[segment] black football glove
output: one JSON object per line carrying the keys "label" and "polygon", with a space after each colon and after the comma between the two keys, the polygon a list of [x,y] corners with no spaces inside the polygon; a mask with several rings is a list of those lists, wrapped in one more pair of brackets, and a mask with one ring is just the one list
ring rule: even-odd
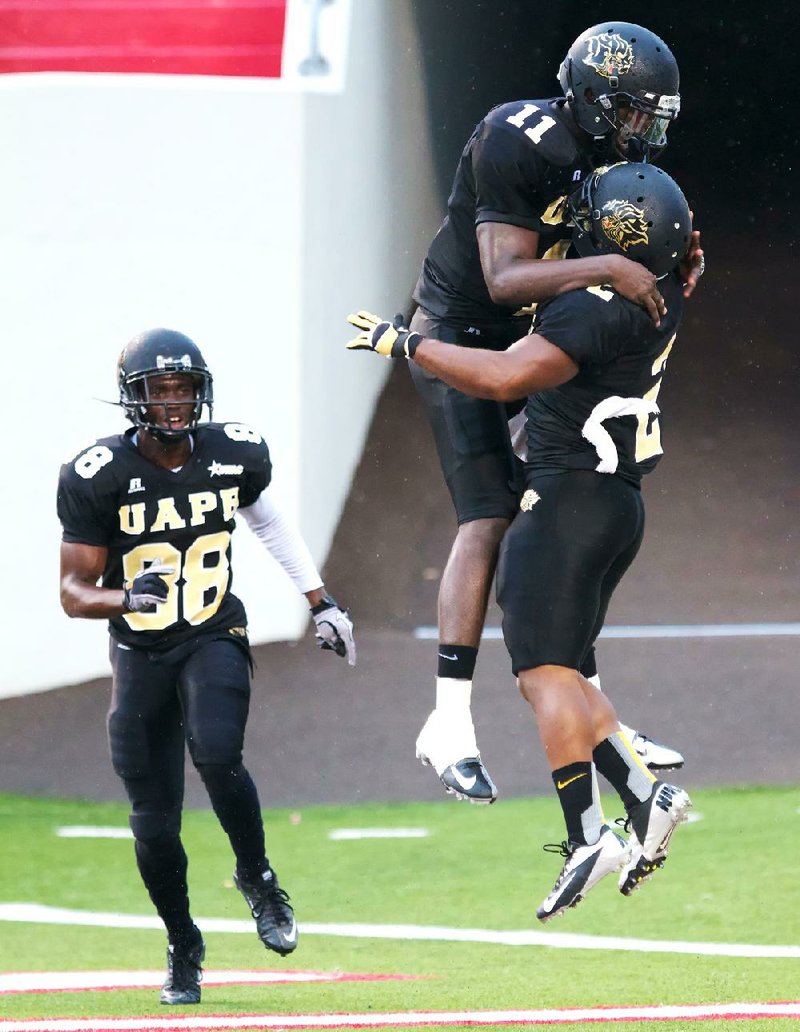
{"label": "black football glove", "polygon": [[411,331],[403,325],[403,318],[401,314],[396,315],[391,323],[365,311],[360,311],[355,315],[349,315],[347,320],[350,324],[363,331],[347,343],[346,348],[353,350],[371,350],[389,358],[412,358],[422,337],[419,333]]}
{"label": "black football glove", "polygon": [[349,665],[354,666],[356,662],[356,649],[353,632],[353,623],[348,614],[331,596],[326,595],[321,602],[310,608],[317,629],[316,640],[322,650],[331,650],[341,657],[347,657]]}
{"label": "black football glove", "polygon": [[166,601],[169,591],[169,584],[163,579],[162,574],[170,575],[174,573],[174,569],[163,564],[157,559],[149,566],[135,575],[130,585],[123,588],[124,596],[123,607],[126,612],[149,613],[155,612],[158,606]]}

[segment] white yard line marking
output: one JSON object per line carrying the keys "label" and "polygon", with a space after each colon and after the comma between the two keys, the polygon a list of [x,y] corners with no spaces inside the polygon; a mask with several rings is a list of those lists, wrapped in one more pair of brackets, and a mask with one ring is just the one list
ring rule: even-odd
{"label": "white yard line marking", "polygon": [[430,832],[424,828],[341,828],[328,831],[328,839],[335,841],[345,841],[365,839],[417,839],[429,837]]}
{"label": "white yard line marking", "polygon": [[[598,637],[610,639],[692,638],[786,636],[800,636],[800,623],[743,623],[739,624],[635,625],[605,626]],[[414,629],[414,637],[421,640],[438,640],[438,628],[430,625],[424,625]],[[483,640],[502,640],[502,631],[500,627],[490,626],[484,628],[482,635]]]}
{"label": "white yard line marking", "polygon": [[133,839],[133,834],[129,828],[85,825],[63,826],[56,828],[55,836],[63,838],[90,838],[113,839]]}
{"label": "white yard line marking", "polygon": [[786,1003],[738,1003],[698,1005],[644,1006],[527,1010],[413,1012],[335,1014],[265,1014],[241,1016],[211,1016],[185,1017],[181,1015],[168,1017],[24,1020],[0,1021],[0,1032],[147,1032],[191,1030],[206,1032],[231,1032],[244,1029],[329,1028],[378,1028],[390,1026],[465,1025],[476,1026],[496,1024],[555,1025],[574,1023],[681,1020],[686,1021],[755,1018],[786,1018],[800,1016],[800,1002]]}
{"label": "white yard line marking", "polygon": [[[305,922],[299,928],[301,934],[359,938],[430,941],[474,942],[511,946],[538,946],[562,949],[608,950],[760,958],[800,958],[800,945],[769,945],[635,939],[609,936],[594,936],[533,930],[492,930],[392,924],[336,923],[337,924]],[[28,903],[0,903],[0,921],[163,930],[163,926],[157,917],[71,910]],[[252,921],[201,917],[195,921],[203,931],[252,935]]]}
{"label": "white yard line marking", "polygon": [[[0,993],[32,993],[58,991],[109,990],[128,988],[147,988],[161,985],[164,979],[163,970],[141,971],[99,971],[31,972],[0,973]],[[295,970],[203,970],[203,986],[236,985],[254,984],[258,985],[317,982],[407,980],[416,977],[405,975],[309,971]]]}

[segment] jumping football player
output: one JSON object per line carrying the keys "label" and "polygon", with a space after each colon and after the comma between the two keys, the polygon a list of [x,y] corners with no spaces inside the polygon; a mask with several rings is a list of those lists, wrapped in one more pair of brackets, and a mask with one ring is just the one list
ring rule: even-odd
{"label": "jumping football player", "polygon": [[[657,328],[667,311],[653,272],[621,252],[565,260],[571,236],[565,199],[593,168],[616,160],[647,160],[665,147],[667,128],[679,113],[679,73],[671,50],[657,35],[638,25],[608,21],[588,29],[575,40],[559,70],[563,97],[505,103],[493,109],[478,125],[464,148],[455,176],[446,216],[428,251],[413,297],[418,306],[410,325],[413,331],[467,348],[504,349],[528,332],[534,304],[573,289],[605,284],[643,308]],[[438,600],[439,643],[435,706],[417,740],[417,756],[432,765],[447,790],[470,801],[491,803],[497,790],[479,755],[471,713],[472,680],[500,543],[518,505],[519,470],[512,450],[509,419],[521,420],[518,406],[472,397],[421,365],[412,363],[411,374],[431,423],[441,467],[456,512],[458,530],[442,576]],[[678,769],[684,762],[680,753],[628,728],[639,757],[654,770]],[[696,231],[682,268],[684,297],[691,294],[702,269],[703,256]],[[599,687],[594,655],[590,652],[581,671]]]}
{"label": "jumping football player", "polygon": [[68,616],[109,620],[113,692],[107,723],[112,763],[130,799],[136,863],[168,936],[167,975],[160,997],[162,1004],[198,1004],[205,943],[189,912],[187,859],[180,837],[186,745],[236,857],[235,884],[246,900],[265,948],[285,956],[297,947],[297,928],[292,907],[267,857],[260,805],[255,784],[241,760],[249,704],[251,662],[243,603],[231,592],[231,539],[237,511],[309,601],[320,645],[355,663],[354,627],[346,611],[327,592],[299,531],[283,516],[269,493],[272,468],[268,447],[257,431],[241,423],[201,423],[204,408],[212,419],[212,377],[197,345],[185,335],[165,328],[140,333],[123,350],[118,362],[119,403],[134,426],[125,433],[97,441],[61,469],[56,508],[64,530],[61,551],[61,603]]}
{"label": "jumping football player", "polygon": [[[657,780],[642,762],[608,699],[581,673],[603,624],[611,595],[639,549],[645,524],[640,479],[654,468],[662,452],[657,396],[683,311],[683,286],[676,267],[691,246],[691,218],[684,196],[672,179],[655,166],[622,162],[590,177],[570,203],[575,247],[581,255],[599,258],[623,254],[656,276],[667,307],[656,326],[646,311],[609,285],[589,285],[563,293],[537,308],[531,333],[503,351],[463,347],[435,340],[362,312],[349,320],[363,331],[347,347],[412,359],[414,364],[468,395],[505,403],[530,395],[525,406],[527,445],[524,494],[500,550],[496,595],[503,614],[503,634],[522,695],[533,708],[566,824],[566,842],[548,848],[561,853],[566,861],[553,889],[536,911],[543,922],[576,905],[603,876],[620,869],[619,890],[627,896],[664,863],[672,834],[692,804],[685,790]],[[631,836],[626,843],[605,822],[598,793],[596,770],[612,784],[627,811]]]}

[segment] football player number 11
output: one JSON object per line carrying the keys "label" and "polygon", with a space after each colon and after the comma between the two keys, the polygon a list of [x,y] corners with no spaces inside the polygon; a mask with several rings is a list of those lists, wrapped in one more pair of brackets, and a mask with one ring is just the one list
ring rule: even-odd
{"label": "football player number 11", "polygon": [[535,143],[539,143],[544,133],[556,124],[555,119],[547,115],[543,115],[526,127],[526,122],[535,114],[541,110],[538,106],[531,103],[526,103],[519,112],[507,118],[507,122],[523,130],[525,134]]}
{"label": "football player number 11", "polygon": [[152,613],[125,613],[124,618],[133,631],[157,631],[166,629],[183,617],[190,625],[202,624],[216,613],[221,603],[228,585],[230,569],[227,553],[231,536],[227,530],[201,536],[195,539],[183,555],[178,549],[167,543],[152,542],[137,546],[123,557],[123,570],[126,583],[130,583],[135,575],[156,561],[174,570],[172,574],[161,574],[169,586],[168,598]]}

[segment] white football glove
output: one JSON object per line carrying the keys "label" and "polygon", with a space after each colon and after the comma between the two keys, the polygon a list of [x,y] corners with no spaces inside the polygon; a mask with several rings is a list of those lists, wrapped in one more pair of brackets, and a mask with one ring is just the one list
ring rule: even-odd
{"label": "white football glove", "polygon": [[155,561],[135,575],[131,583],[123,588],[124,596],[123,607],[126,612],[152,613],[156,611],[157,607],[166,601],[169,591],[169,585],[164,579],[163,575],[170,575],[174,573],[174,568],[162,564],[160,558]]}
{"label": "white football glove", "polygon": [[356,662],[356,649],[353,632],[353,623],[348,614],[331,596],[326,595],[321,602],[310,609],[316,626],[316,641],[320,648],[333,651],[341,657],[347,657],[349,665],[354,666]]}

